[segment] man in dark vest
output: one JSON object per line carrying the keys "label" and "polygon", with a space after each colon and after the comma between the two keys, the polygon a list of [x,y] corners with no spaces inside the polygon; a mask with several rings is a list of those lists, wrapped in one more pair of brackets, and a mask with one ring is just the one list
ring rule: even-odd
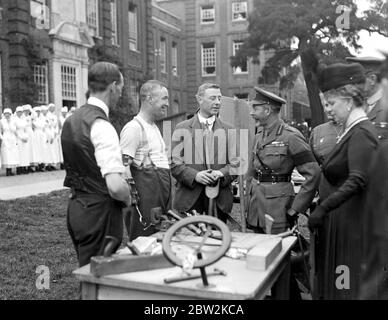
{"label": "man in dark vest", "polygon": [[67,224],[69,233],[76,249],[79,265],[83,266],[89,263],[91,257],[102,254],[107,241],[107,236],[118,238],[117,249],[121,242],[123,232],[122,207],[131,203],[129,188],[123,176],[125,169],[123,165],[118,135],[109,120],[109,111],[115,107],[121,95],[123,87],[123,77],[116,65],[105,62],[99,62],[92,66],[88,75],[88,83],[90,94],[87,104],[78,109],[65,121],[61,137],[66,175],[64,185],[70,188],[72,193],[68,206]]}

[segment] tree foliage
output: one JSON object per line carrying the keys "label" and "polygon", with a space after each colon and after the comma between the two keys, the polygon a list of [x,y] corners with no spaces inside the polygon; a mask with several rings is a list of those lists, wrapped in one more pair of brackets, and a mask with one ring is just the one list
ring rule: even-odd
{"label": "tree foliage", "polygon": [[[273,83],[279,80],[282,87],[290,87],[300,71],[303,71],[308,93],[312,115],[312,126],[322,123],[324,119],[323,109],[320,101],[316,78],[314,73],[315,53],[323,63],[329,64],[340,61],[351,54],[348,48],[361,49],[359,33],[362,30],[388,36],[387,4],[381,0],[370,0],[370,9],[361,14],[358,10],[356,0],[334,0],[330,1],[314,0],[255,0],[254,9],[249,17],[249,35],[235,57],[231,59],[232,66],[236,66],[249,57],[253,58],[253,63],[259,63],[258,57],[261,50],[271,51],[272,55],[267,61],[263,69],[261,81]],[[281,80],[280,71],[285,68],[289,70],[288,74]],[[300,58],[300,64],[295,64]]]}

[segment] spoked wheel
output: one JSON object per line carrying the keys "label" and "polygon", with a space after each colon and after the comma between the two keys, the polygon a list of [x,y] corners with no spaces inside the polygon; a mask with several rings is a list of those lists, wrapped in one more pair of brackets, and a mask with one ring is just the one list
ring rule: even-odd
{"label": "spoked wheel", "polygon": [[[192,268],[203,268],[216,262],[222,258],[228,250],[231,244],[232,237],[228,227],[219,219],[209,216],[199,216],[193,217],[185,218],[178,222],[168,229],[162,241],[163,251],[169,261],[176,265],[184,268],[187,257],[191,257]],[[201,236],[192,237],[196,240],[183,239],[179,233],[183,229],[191,230],[193,226],[196,228],[201,227],[202,232]],[[215,233],[220,234],[217,240],[212,239]]]}

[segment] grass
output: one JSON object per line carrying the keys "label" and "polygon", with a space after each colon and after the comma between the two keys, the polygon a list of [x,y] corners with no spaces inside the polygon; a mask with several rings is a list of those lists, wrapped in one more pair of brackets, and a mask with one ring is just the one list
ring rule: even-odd
{"label": "grass", "polygon": [[[52,192],[46,196],[41,196],[5,202],[0,200],[0,231],[1,237],[0,250],[1,254],[0,265],[0,273],[3,282],[0,287],[0,299],[19,300],[57,300],[78,299],[79,285],[72,273],[77,267],[77,261],[74,249],[66,228],[66,214],[68,191]],[[38,266],[48,266],[50,273],[50,288],[46,290],[37,290],[36,283],[39,274],[36,273]]]}

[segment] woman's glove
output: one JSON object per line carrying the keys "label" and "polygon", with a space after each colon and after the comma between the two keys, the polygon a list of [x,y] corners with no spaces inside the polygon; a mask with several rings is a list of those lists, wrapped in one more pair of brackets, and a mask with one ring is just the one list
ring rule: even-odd
{"label": "woman's glove", "polygon": [[324,219],[327,213],[324,209],[323,207],[318,205],[314,210],[309,217],[308,222],[308,226],[311,232],[314,228],[322,227],[324,222]]}

